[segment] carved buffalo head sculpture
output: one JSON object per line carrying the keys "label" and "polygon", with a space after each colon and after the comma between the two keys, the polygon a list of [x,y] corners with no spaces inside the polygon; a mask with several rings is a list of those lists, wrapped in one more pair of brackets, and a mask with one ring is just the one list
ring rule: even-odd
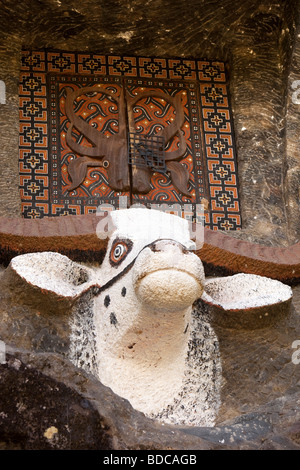
{"label": "carved buffalo head sculpture", "polygon": [[[101,265],[85,265],[73,262],[68,257],[53,252],[31,253],[15,257],[4,274],[2,282],[10,283],[22,296],[32,299],[40,298],[50,322],[64,314],[68,327],[69,342],[66,353],[72,362],[97,376],[102,383],[121,396],[128,399],[134,407],[151,417],[169,423],[208,426],[213,426],[219,409],[222,374],[222,359],[220,355],[218,338],[214,330],[212,319],[220,318],[224,325],[232,318],[238,325],[240,317],[250,318],[250,324],[264,322],[261,307],[290,301],[292,289],[278,281],[246,274],[206,280],[201,260],[194,254],[187,221],[181,218],[154,210],[133,209],[114,211],[111,215],[113,226],[107,247],[106,256]],[[208,313],[204,305],[212,307],[212,318]],[[202,298],[202,305],[195,301]]]}

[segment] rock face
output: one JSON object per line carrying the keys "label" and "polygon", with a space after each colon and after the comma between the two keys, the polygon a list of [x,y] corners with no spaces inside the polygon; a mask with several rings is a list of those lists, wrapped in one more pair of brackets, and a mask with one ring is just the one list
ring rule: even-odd
{"label": "rock face", "polygon": [[[269,245],[290,245],[299,241],[299,186],[300,178],[299,131],[300,27],[298,2],[284,0],[255,2],[234,0],[195,2],[153,0],[145,7],[145,1],[96,3],[92,0],[60,2],[52,0],[15,2],[7,0],[1,7],[0,79],[6,84],[6,104],[0,104],[0,217],[21,217],[18,174],[19,170],[19,105],[18,92],[20,53],[23,47],[30,49],[52,48],[67,51],[89,51],[104,54],[204,58],[225,60],[228,64],[232,107],[238,159],[243,231],[230,236]],[[15,287],[19,293],[12,295],[11,286],[0,286],[0,338],[6,343],[6,357],[0,368],[1,393],[0,398],[0,447],[6,449],[300,449],[299,430],[299,385],[300,295],[299,286],[295,287],[290,316],[280,316],[280,321],[263,328],[237,328],[216,321],[213,326],[219,342],[223,377],[220,408],[216,426],[212,428],[163,426],[147,418],[85,371],[76,367],[66,356],[69,347],[68,306],[63,301],[55,312],[46,304],[25,300],[21,285]],[[210,259],[217,264],[218,250],[215,245]],[[280,251],[281,262],[285,265],[285,252]],[[251,272],[255,272],[255,261],[251,260]],[[247,252],[242,265],[249,265]],[[242,258],[236,258],[235,265],[240,266]],[[73,243],[68,238],[68,250]],[[51,242],[55,245],[55,233]]]}
{"label": "rock face", "polygon": [[[139,233],[136,238],[125,218],[139,211],[139,222],[146,208],[118,212],[115,226],[102,267],[95,270],[72,262],[64,256],[54,253],[37,253],[16,258],[1,276],[0,308],[1,368],[1,378],[4,390],[12,390],[1,395],[0,433],[5,448],[96,448],[100,449],[163,448],[185,449],[226,447],[231,448],[297,448],[297,429],[299,393],[298,384],[300,375],[298,343],[300,324],[298,296],[290,310],[291,288],[275,281],[244,275],[232,276],[232,283],[237,282],[237,287],[228,286],[229,297],[233,297],[226,312],[230,320],[224,321],[219,310],[226,308],[226,287],[231,277],[207,280],[204,295],[195,302],[189,318],[175,318],[169,310],[172,299],[166,296],[159,312],[155,312],[151,290],[141,293],[138,281],[163,271],[168,257],[168,268],[179,267],[181,257],[174,243],[168,245],[172,253],[163,250],[163,239],[147,245]],[[147,405],[158,403],[163,394],[162,383],[175,395],[167,407],[163,402],[160,411],[143,408],[136,398],[147,396]],[[132,245],[129,252],[119,251],[119,244],[124,242],[124,229]],[[127,302],[135,283],[142,301]],[[182,260],[185,273],[192,272],[193,256]],[[161,357],[151,375],[152,351],[160,352]],[[260,321],[258,307],[263,306],[260,314],[274,316],[273,321]],[[141,255],[152,254],[159,257],[145,264]],[[84,426],[88,439],[74,429]],[[250,313],[250,321],[237,321],[236,315],[247,317]],[[190,240],[183,229],[182,240],[186,243]],[[144,312],[145,305],[150,299],[151,309]],[[176,424],[162,426],[157,420]],[[141,228],[150,236],[144,221]],[[223,303],[217,296],[224,290]],[[185,376],[180,376],[182,364],[185,368]],[[166,214],[157,213],[153,216],[165,218]],[[202,275],[198,275],[200,284],[205,284]],[[271,302],[281,309],[278,315]],[[125,400],[118,395],[128,398],[136,410]],[[144,390],[148,375],[152,380]],[[105,388],[97,377],[113,389]],[[156,419],[152,421],[136,409]],[[132,267],[132,280],[126,277]],[[174,312],[183,315],[181,306]],[[163,374],[167,381],[156,380]],[[169,345],[160,349],[160,341]],[[182,380],[182,392],[176,393]],[[239,300],[232,306],[234,296]],[[169,388],[173,373],[175,380]],[[40,392],[33,394],[32,387]],[[255,311],[253,322],[252,307]]]}
{"label": "rock face", "polygon": [[[18,355],[14,356],[7,354],[6,363],[1,365],[1,388],[3,392],[1,400],[1,447],[12,449],[52,449],[58,448],[81,449],[105,449],[111,446],[111,438],[104,430],[109,428],[103,421],[98,419],[98,414],[92,403],[64,383],[45,375],[30,364],[24,364]],[[49,356],[44,366],[50,361],[52,371],[55,367],[55,360]],[[62,368],[60,374],[64,374]]]}
{"label": "rock face", "polygon": [[8,0],[2,7],[0,24],[1,38],[0,60],[1,68],[0,79],[5,81],[7,92],[6,105],[0,105],[1,144],[0,216],[21,216],[20,201],[17,176],[18,172],[18,80],[21,48],[36,49],[58,49],[68,51],[88,51],[106,54],[169,57],[185,57],[219,59],[228,61],[230,86],[238,160],[243,230],[238,237],[266,244],[291,244],[299,240],[299,150],[297,144],[299,137],[299,104],[296,99],[296,82],[299,78],[299,3],[295,0],[274,2],[267,0],[258,3],[225,0],[220,6],[215,1],[196,2],[155,0],[146,8],[141,0],[133,0],[129,5],[116,2],[102,2],[100,6],[91,0],[78,1],[72,0],[65,5],[54,1],[24,1],[16,7],[15,2]]}
{"label": "rock face", "polygon": [[243,413],[239,415],[237,410],[231,409],[232,417],[212,428],[194,427],[181,428],[157,424],[132,408],[128,401],[122,399],[100,383],[92,376],[79,369],[60,355],[29,352],[8,347],[5,364],[0,364],[0,379],[2,392],[0,398],[0,448],[7,450],[139,450],[217,450],[221,449],[238,450],[299,450],[299,393],[295,387],[290,389],[286,395],[268,400],[262,405],[252,405],[250,410],[245,408]]}
{"label": "rock face", "polygon": [[[0,365],[1,394],[0,401],[0,422],[1,448],[10,449],[188,449],[299,449],[299,367],[291,361],[292,355],[296,350],[292,348],[292,342],[299,337],[299,313],[293,312],[289,321],[269,330],[239,331],[216,328],[220,343],[224,380],[222,391],[223,402],[217,426],[211,428],[164,426],[150,420],[132,408],[128,401],[120,398],[91,375],[75,366],[61,354],[45,352],[51,343],[55,343],[55,330],[46,336],[43,322],[34,324],[26,319],[26,309],[21,305],[18,312],[15,306],[5,304],[2,293],[1,308],[10,312],[10,319],[1,322],[1,337],[11,324],[15,332],[21,331],[20,317],[24,328],[31,328],[31,335],[42,340],[37,346],[35,352],[7,346],[6,362]],[[31,319],[39,315],[33,312]]]}

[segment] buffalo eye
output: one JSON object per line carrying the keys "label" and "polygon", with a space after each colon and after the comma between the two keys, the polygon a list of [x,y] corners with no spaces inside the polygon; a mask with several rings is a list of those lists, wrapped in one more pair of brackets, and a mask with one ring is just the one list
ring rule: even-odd
{"label": "buffalo eye", "polygon": [[110,264],[113,266],[117,266],[125,259],[127,255],[130,251],[132,247],[132,243],[131,241],[126,239],[116,239],[113,243],[111,248],[110,255]]}

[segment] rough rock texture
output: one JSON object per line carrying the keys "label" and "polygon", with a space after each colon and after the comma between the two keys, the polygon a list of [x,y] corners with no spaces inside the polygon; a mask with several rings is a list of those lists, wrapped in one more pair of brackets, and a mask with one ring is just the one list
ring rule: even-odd
{"label": "rough rock texture", "polygon": [[[291,67],[287,85],[286,121],[286,135],[285,144],[286,148],[285,177],[285,184],[287,188],[286,203],[288,218],[288,228],[291,239],[299,236],[300,227],[299,210],[299,206],[300,192],[299,188],[300,174],[300,157],[299,134],[300,110],[300,29],[298,28],[292,55]],[[298,210],[298,216],[294,209]]]}
{"label": "rough rock texture", "polygon": [[[299,240],[299,184],[300,180],[299,129],[300,104],[295,99],[293,84],[300,79],[300,40],[299,3],[295,0],[244,0],[205,1],[163,0],[122,2],[90,0],[41,0],[25,0],[21,2],[7,0],[1,4],[0,29],[0,80],[6,81],[6,104],[0,104],[0,217],[21,217],[18,181],[18,88],[20,51],[22,47],[39,49],[47,48],[133,55],[204,57],[226,60],[229,66],[230,86],[238,158],[243,230],[231,236],[268,245],[291,245]],[[50,319],[31,306],[16,304],[5,292],[1,291],[0,308],[2,317],[0,337],[11,345],[6,363],[0,365],[1,394],[0,429],[1,447],[7,449],[91,448],[96,449],[171,449],[300,449],[299,383],[300,365],[292,362],[293,342],[299,340],[300,286],[294,288],[293,310],[290,318],[275,328],[250,331],[218,328],[224,368],[223,403],[217,427],[181,429],[157,425],[132,409],[130,405],[74,366],[63,357],[67,339],[63,316],[57,316],[55,326],[49,329]],[[227,236],[220,250],[218,243],[204,246],[203,252],[213,267],[241,269],[260,274],[256,269],[276,271],[276,276],[292,271],[299,251],[299,244],[287,251],[276,250],[276,262],[265,262],[266,252],[258,246],[254,251],[234,239],[229,242]],[[17,253],[37,242],[34,226],[27,233],[31,239],[9,234],[4,237],[9,254],[14,244]],[[94,233],[84,245],[86,260],[90,244],[94,242]],[[66,239],[65,249],[72,250],[72,236]],[[62,241],[53,234],[51,246]],[[45,236],[41,244],[50,242]],[[38,390],[41,400],[35,400]]]}
{"label": "rough rock texture", "polygon": [[[265,400],[261,405],[254,404],[250,405],[241,402],[240,409],[228,408],[223,421],[214,428],[161,426],[132,409],[129,403],[114,394],[91,376],[80,370],[61,356],[54,354],[36,353],[8,348],[7,362],[0,365],[0,379],[2,392],[0,398],[0,448],[5,449],[107,449],[125,450],[134,449],[184,450],[233,449],[267,449],[300,450],[299,431],[299,391],[292,385],[284,395],[279,392],[264,396]],[[245,365],[241,364],[241,376],[233,377],[238,385],[244,379]],[[230,392],[234,401],[234,388],[232,383]],[[292,367],[284,372],[286,378],[292,370]],[[249,402],[249,388],[244,393]]]}
{"label": "rough rock texture", "polygon": [[70,0],[63,2],[52,0],[15,2],[8,0],[2,5],[0,25],[1,38],[0,59],[1,69],[0,78],[7,82],[7,105],[0,105],[1,143],[1,182],[0,215],[11,216],[20,215],[17,175],[18,161],[18,124],[17,92],[19,55],[21,46],[29,48],[52,48],[64,50],[89,50],[93,52],[158,56],[179,56],[222,59],[228,62],[239,168],[243,229],[240,233],[231,235],[265,244],[290,245],[299,239],[298,213],[299,209],[299,152],[296,145],[300,129],[296,124],[299,114],[299,104],[292,103],[291,83],[299,78],[299,3],[295,0],[281,0],[275,3],[271,0],[253,1],[224,0],[220,3],[215,1],[156,0],[146,3],[140,0],[125,2],[86,0]]}
{"label": "rough rock texture", "polygon": [[74,366],[65,356],[69,333],[64,326],[67,322],[62,312],[42,313],[34,306],[19,302],[9,296],[9,289],[2,289],[0,303],[1,322],[0,336],[6,345],[6,360],[0,367],[1,394],[0,399],[0,446],[5,449],[224,449],[300,449],[299,434],[300,410],[299,382],[300,378],[299,345],[295,348],[294,342],[300,339],[300,286],[294,288],[294,295],[291,314],[272,327],[257,329],[242,329],[226,328],[214,325],[220,344],[223,380],[221,396],[222,403],[215,428],[164,426],[150,420],[133,409],[126,400],[120,398],[90,375]]}
{"label": "rough rock texture", "polygon": [[5,215],[11,217],[20,217],[21,209],[21,203],[19,193],[19,183],[18,179],[19,167],[18,159],[19,151],[19,110],[18,87],[18,80],[20,61],[21,40],[16,36],[12,42],[10,38],[3,38],[1,30],[0,53],[0,79],[4,81],[6,86],[6,104],[0,104],[0,139],[1,143],[0,152],[0,189],[0,215]]}

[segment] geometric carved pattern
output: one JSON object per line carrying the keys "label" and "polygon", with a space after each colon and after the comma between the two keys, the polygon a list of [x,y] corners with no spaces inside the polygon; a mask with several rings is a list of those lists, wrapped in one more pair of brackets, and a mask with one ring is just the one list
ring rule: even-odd
{"label": "geometric carved pattern", "polygon": [[165,145],[163,136],[152,136],[146,135],[139,133],[128,133],[128,163],[142,169],[147,168],[152,168],[156,171],[166,173],[166,167],[164,155],[164,147]]}
{"label": "geometric carved pattern", "polygon": [[[20,78],[20,150],[19,161],[22,213],[25,218],[38,218],[71,214],[83,214],[95,212],[99,204],[106,203],[116,205],[120,195],[127,196],[130,203],[140,202],[145,205],[152,203],[183,204],[197,205],[204,197],[208,202],[209,210],[205,215],[205,224],[214,230],[235,230],[241,228],[240,208],[238,193],[237,168],[232,120],[228,92],[225,64],[219,61],[140,57],[54,51],[23,51]],[[94,86],[107,90],[111,95],[99,96],[93,104],[89,97],[78,97],[76,111],[81,118],[87,120],[109,137],[118,132],[118,111],[111,96],[119,97],[123,89],[129,99],[146,90],[159,89],[173,100],[180,95],[184,113],[184,122],[181,129],[186,143],[186,151],[179,161],[189,173],[188,195],[183,194],[172,183],[169,172],[153,172],[151,176],[150,189],[146,194],[132,194],[128,191],[118,192],[110,188],[106,168],[95,164],[87,168],[84,180],[80,186],[70,192],[71,182],[68,170],[71,161],[79,157],[66,145],[66,135],[70,123],[66,114],[64,103],[68,87],[76,93],[81,88]],[[169,103],[154,96],[136,103],[134,114],[136,128],[129,130],[146,135],[154,135],[154,119],[159,115],[161,127],[170,125],[176,114]],[[166,144],[165,155],[179,147],[177,135]],[[71,137],[79,144],[84,143],[84,138],[75,128]]]}

